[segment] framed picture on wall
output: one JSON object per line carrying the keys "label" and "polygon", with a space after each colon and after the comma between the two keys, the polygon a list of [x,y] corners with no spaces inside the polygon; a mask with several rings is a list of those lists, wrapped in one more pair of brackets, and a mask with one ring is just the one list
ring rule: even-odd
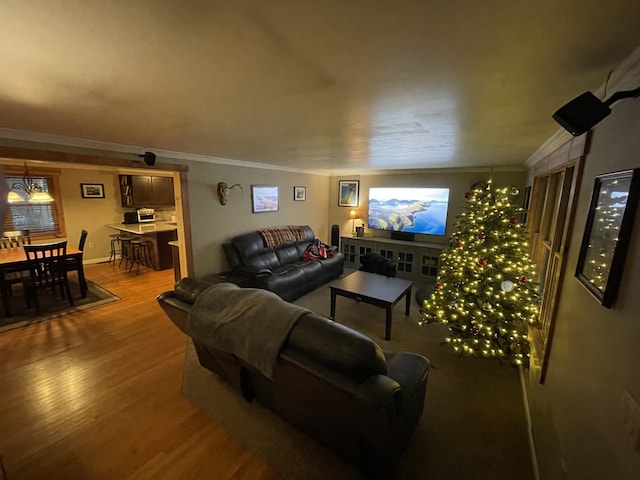
{"label": "framed picture on wall", "polygon": [[80,183],[81,189],[82,198],[105,198],[104,188],[104,184],[96,184]]}
{"label": "framed picture on wall", "polygon": [[278,198],[278,187],[270,185],[252,185],[252,213],[259,213],[278,211],[279,207]]}
{"label": "framed picture on wall", "polygon": [[576,271],[576,277],[606,308],[610,308],[615,300],[620,282],[637,208],[640,189],[640,168],[629,170],[600,175],[596,177]]}
{"label": "framed picture on wall", "polygon": [[294,201],[305,201],[306,199],[306,187],[302,186],[294,186]]}
{"label": "framed picture on wall", "polygon": [[339,183],[339,198],[338,205],[342,207],[358,207],[359,181],[351,180],[340,180]]}

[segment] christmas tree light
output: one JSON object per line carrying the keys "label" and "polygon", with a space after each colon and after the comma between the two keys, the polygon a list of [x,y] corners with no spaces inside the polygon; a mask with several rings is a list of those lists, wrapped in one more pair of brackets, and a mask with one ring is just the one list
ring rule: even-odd
{"label": "christmas tree light", "polygon": [[630,187],[630,181],[621,183],[618,179],[603,185],[595,211],[592,229],[592,237],[596,242],[588,243],[583,273],[597,290],[604,293],[609,277],[610,265],[615,248],[618,241],[620,221],[626,205],[628,196],[627,192]]}
{"label": "christmas tree light", "polygon": [[530,353],[529,343],[527,339],[527,326],[535,321],[538,314],[539,296],[533,280],[535,275],[534,266],[529,257],[525,226],[520,222],[524,209],[511,205],[511,198],[519,193],[515,188],[494,188],[491,182],[484,188],[479,188],[466,194],[467,204],[465,211],[456,217],[455,231],[450,241],[450,247],[440,255],[441,262],[434,293],[424,303],[422,323],[440,322],[448,326],[449,332],[446,342],[453,350],[461,355],[476,355],[481,357],[505,359],[516,365],[528,365]]}

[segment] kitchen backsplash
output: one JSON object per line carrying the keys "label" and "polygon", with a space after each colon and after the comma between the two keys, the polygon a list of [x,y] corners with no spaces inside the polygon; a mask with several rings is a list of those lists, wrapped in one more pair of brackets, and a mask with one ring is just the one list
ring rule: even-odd
{"label": "kitchen backsplash", "polygon": [[161,209],[163,208],[154,208],[156,221],[174,221],[176,213],[175,209],[173,208]]}

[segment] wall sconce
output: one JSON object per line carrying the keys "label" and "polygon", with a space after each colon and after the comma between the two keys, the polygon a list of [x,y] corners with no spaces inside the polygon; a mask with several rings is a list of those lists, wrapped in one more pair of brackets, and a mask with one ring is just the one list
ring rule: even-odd
{"label": "wall sconce", "polygon": [[355,219],[359,219],[360,218],[359,215],[358,210],[353,209],[351,210],[350,210],[348,218],[352,220],[352,234],[355,234],[356,230],[355,229]]}
{"label": "wall sconce", "polygon": [[224,182],[219,182],[217,186],[217,194],[221,205],[226,205],[228,197],[230,190],[236,187],[239,187],[243,194],[242,186],[238,183],[229,186]]}

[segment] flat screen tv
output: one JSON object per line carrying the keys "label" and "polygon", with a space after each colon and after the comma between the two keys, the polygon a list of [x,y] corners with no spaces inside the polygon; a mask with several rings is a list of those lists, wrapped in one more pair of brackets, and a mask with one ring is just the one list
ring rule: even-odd
{"label": "flat screen tv", "polygon": [[369,191],[368,218],[368,228],[373,229],[435,235],[445,235],[449,195],[449,188],[395,187],[371,187]]}

